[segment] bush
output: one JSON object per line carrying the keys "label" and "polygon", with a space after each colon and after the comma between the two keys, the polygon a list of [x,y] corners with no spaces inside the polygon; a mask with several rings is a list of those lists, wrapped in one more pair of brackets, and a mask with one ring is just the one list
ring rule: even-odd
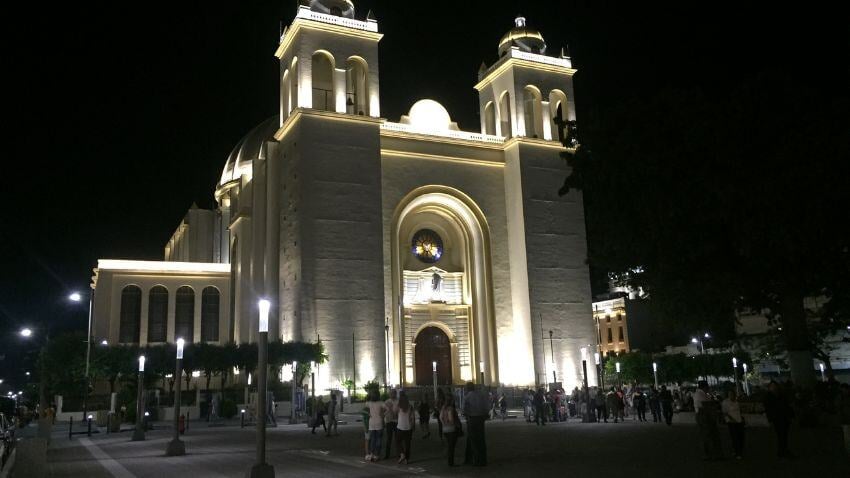
{"label": "bush", "polygon": [[237,415],[237,406],[235,402],[228,399],[224,399],[221,404],[221,416],[227,419],[230,419]]}

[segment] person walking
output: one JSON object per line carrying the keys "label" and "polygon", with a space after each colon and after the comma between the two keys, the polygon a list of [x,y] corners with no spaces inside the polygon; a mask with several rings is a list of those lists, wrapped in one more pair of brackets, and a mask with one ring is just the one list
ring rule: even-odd
{"label": "person walking", "polygon": [[382,447],[382,437],[384,429],[384,420],[386,412],[386,407],[385,403],[381,402],[379,393],[377,389],[370,390],[367,405],[369,412],[369,421],[368,425],[369,433],[369,453],[366,461],[377,462],[380,458]]}
{"label": "person walking", "polygon": [[418,411],[419,421],[423,433],[422,438],[427,439],[430,435],[430,421],[431,407],[426,393],[424,399],[420,402]]}
{"label": "person walking", "polygon": [[545,414],[544,397],[543,390],[541,387],[535,394],[532,402],[535,414],[535,423],[539,426],[545,426],[546,422]]}
{"label": "person walking", "polygon": [[370,419],[370,408],[366,405],[361,411],[361,418],[364,426],[365,454],[365,461],[371,461],[370,436],[370,429],[369,425]]}
{"label": "person walking", "polygon": [[507,402],[506,398],[503,393],[499,399],[499,406],[501,417],[503,421],[507,418]]}
{"label": "person walking", "polygon": [[527,423],[532,423],[532,417],[534,416],[533,409],[534,393],[530,390],[526,390],[524,401],[524,413]]}
{"label": "person walking", "polygon": [[647,422],[646,417],[647,397],[640,388],[636,388],[635,392],[632,398],[632,402],[637,415],[637,419],[641,422]]}
{"label": "person walking", "polygon": [[438,421],[442,424],[442,433],[445,437],[447,441],[447,457],[449,466],[455,466],[455,450],[458,438],[463,435],[462,425],[456,408],[454,403],[454,399],[452,395],[447,395],[443,406],[440,410]]}
{"label": "person walking", "polygon": [[327,434],[328,430],[324,416],[326,412],[325,405],[323,402],[322,397],[318,397],[316,402],[314,406],[316,407],[316,419],[313,423],[312,432],[310,433],[315,434],[316,427],[318,427],[320,424]]}
{"label": "person walking", "polygon": [[657,423],[662,421],[659,391],[654,387],[651,387],[648,399],[649,404],[649,408],[651,412],[653,418],[653,422]]}
{"label": "person walking", "polygon": [[617,396],[615,387],[611,387],[605,398],[606,405],[609,413],[612,415],[614,423],[618,423],[619,413],[619,401]]}
{"label": "person walking", "polygon": [[442,443],[443,437],[443,422],[439,419],[439,415],[444,405],[446,404],[447,396],[442,388],[438,388],[437,393],[437,398],[434,409],[434,417],[436,418],[438,429],[438,435]]}
{"label": "person walking", "polygon": [[385,421],[386,449],[384,458],[389,460],[391,453],[391,447],[394,440],[394,436],[397,426],[397,417],[396,413],[398,402],[396,390],[391,390],[389,397],[384,404],[386,412],[385,417]]}
{"label": "person walking", "polygon": [[411,456],[411,449],[412,435],[415,430],[415,417],[416,415],[414,407],[410,403],[405,391],[401,391],[396,405],[395,414],[397,418],[396,439],[396,447],[399,452],[398,464],[407,464]]}
{"label": "person walking", "polygon": [[722,452],[720,444],[720,438],[717,425],[719,420],[719,404],[709,392],[708,383],[703,380],[698,382],[698,388],[693,396],[694,406],[696,414],[696,419],[699,429],[705,455],[703,460],[710,461],[714,461],[722,459]]}
{"label": "person walking", "polygon": [[474,385],[470,382],[467,382],[463,408],[467,421],[467,428],[468,432],[467,437],[465,455],[466,455],[465,464],[470,464],[476,466],[486,466],[487,462],[486,442],[485,433],[485,424],[489,411],[488,395],[482,390],[476,390]]}
{"label": "person walking", "polygon": [[331,392],[330,401],[327,407],[327,413],[328,419],[326,436],[329,437],[331,436],[331,432],[333,429],[334,434],[338,436],[339,435],[338,428],[338,401],[336,392]]}
{"label": "person walking", "polygon": [[596,406],[597,423],[604,421],[604,423],[607,423],[608,416],[606,404],[606,398],[601,388],[598,388],[596,392],[595,404]]}
{"label": "person walking", "polygon": [[764,402],[765,413],[769,422],[773,428],[777,439],[777,456],[781,458],[791,458],[794,456],[790,451],[788,447],[788,436],[790,427],[794,417],[794,411],[787,398],[776,381],[771,381],[768,386],[768,391],[764,398]]}
{"label": "person walking", "polygon": [[668,426],[672,425],[673,411],[673,406],[674,400],[671,391],[667,389],[666,385],[662,385],[661,390],[659,394],[659,400],[664,420]]}
{"label": "person walking", "polygon": [[742,459],[744,446],[745,434],[745,422],[740,407],[736,391],[730,391],[721,404],[721,410],[729,431],[734,454],[736,459]]}

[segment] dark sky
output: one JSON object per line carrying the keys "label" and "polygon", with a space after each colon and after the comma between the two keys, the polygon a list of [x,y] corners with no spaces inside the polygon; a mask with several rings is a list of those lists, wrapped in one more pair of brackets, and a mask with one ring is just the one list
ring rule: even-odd
{"label": "dark sky", "polygon": [[[85,307],[70,307],[63,298],[72,290],[85,290],[98,258],[161,259],[163,246],[192,201],[211,208],[213,190],[229,151],[245,132],[277,111],[277,69],[275,53],[281,20],[288,24],[294,16],[296,0],[237,2],[114,2],[97,6],[78,2],[30,3],[3,21],[6,132],[9,136],[3,160],[5,195],[9,201],[0,230],[0,345],[11,356],[19,355],[18,341],[10,331],[46,319],[58,328],[85,327]],[[846,14],[816,8],[816,1],[789,7],[748,6],[746,2],[678,2],[672,6],[627,1],[627,7],[604,1],[516,1],[494,2],[358,0],[358,18],[372,8],[385,35],[380,47],[382,115],[394,122],[419,98],[428,97],[442,102],[464,130],[478,128],[475,75],[482,60],[492,65],[496,58],[498,41],[521,11],[543,34],[553,55],[568,43],[578,72],[575,79],[579,121],[588,111],[667,87],[699,87],[721,96],[742,78],[769,69],[793,70],[802,82],[847,89],[848,25]]]}

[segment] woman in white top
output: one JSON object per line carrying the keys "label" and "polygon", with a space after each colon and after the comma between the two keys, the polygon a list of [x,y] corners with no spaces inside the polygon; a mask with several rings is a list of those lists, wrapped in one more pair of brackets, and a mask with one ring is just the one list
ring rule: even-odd
{"label": "woman in white top", "polygon": [[398,403],[399,404],[395,405],[398,419],[396,436],[397,446],[400,452],[399,464],[407,464],[410,458],[411,439],[415,428],[415,410],[408,398],[406,392],[400,391]]}
{"label": "woman in white top", "polygon": [[730,391],[721,404],[722,413],[728,427],[736,459],[741,459],[743,454],[745,431],[745,422],[740,409],[740,405],[737,399],[737,395],[735,391]]}
{"label": "woman in white top", "polygon": [[373,462],[378,461],[382,447],[382,439],[384,424],[384,417],[386,410],[384,403],[380,401],[380,396],[378,390],[371,390],[369,394],[369,401],[366,403],[369,410],[369,455],[367,455],[367,461]]}

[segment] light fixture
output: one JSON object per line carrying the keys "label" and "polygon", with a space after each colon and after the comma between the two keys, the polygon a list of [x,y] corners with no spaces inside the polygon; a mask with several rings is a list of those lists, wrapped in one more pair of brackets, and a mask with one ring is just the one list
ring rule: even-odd
{"label": "light fixture", "polygon": [[697,344],[698,343],[698,339],[696,338],[692,338],[691,341],[693,344]]}
{"label": "light fixture", "polygon": [[262,299],[258,301],[259,309],[259,333],[269,332],[269,313],[271,305],[270,301],[266,299]]}
{"label": "light fixture", "polygon": [[737,369],[738,365],[737,364],[737,358],[735,357],[732,358],[733,368]]}
{"label": "light fixture", "polygon": [[705,333],[704,336],[706,338],[710,338],[710,337],[709,333]]}
{"label": "light fixture", "polygon": [[437,362],[435,361],[432,362],[433,372],[436,373],[437,371]]}
{"label": "light fixture", "polygon": [[108,341],[106,340],[102,340],[101,343],[102,346],[108,346]]}
{"label": "light fixture", "polygon": [[192,377],[195,378],[197,378],[201,376],[201,372],[199,371],[193,371],[192,373]]}
{"label": "light fixture", "polygon": [[600,353],[596,352],[595,351],[594,356],[595,364],[598,365],[600,365]]}
{"label": "light fixture", "polygon": [[185,342],[183,338],[179,338],[176,342],[177,347],[176,352],[176,359],[178,360],[182,360],[184,355],[184,346]]}
{"label": "light fixture", "polygon": [[83,299],[82,298],[81,294],[75,292],[69,295],[69,300],[73,301],[74,302],[79,302]]}
{"label": "light fixture", "polygon": [[748,370],[748,365],[745,363],[742,364],[742,365],[744,373],[746,374]]}
{"label": "light fixture", "polygon": [[138,369],[139,373],[144,372],[146,359],[144,355],[140,355],[138,359],[138,365],[139,363]]}
{"label": "light fixture", "polygon": [[621,369],[621,365],[620,362],[616,362],[615,367],[616,365],[616,372],[619,373],[620,373]]}
{"label": "light fixture", "polygon": [[656,372],[657,372],[657,363],[653,362],[652,367],[653,365],[653,371]]}
{"label": "light fixture", "polygon": [[29,328],[24,328],[20,331],[20,335],[27,338],[31,336],[32,336],[33,331]]}

